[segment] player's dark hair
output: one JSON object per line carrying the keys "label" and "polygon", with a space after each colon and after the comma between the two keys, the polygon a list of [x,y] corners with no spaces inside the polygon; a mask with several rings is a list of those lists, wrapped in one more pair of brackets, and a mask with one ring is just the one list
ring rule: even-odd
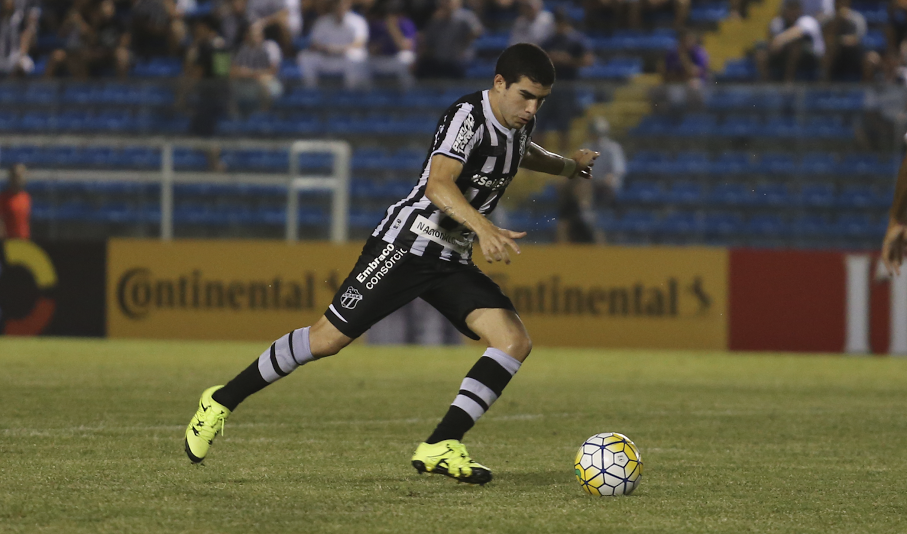
{"label": "player's dark hair", "polygon": [[525,76],[534,82],[546,87],[553,85],[555,78],[555,68],[548,54],[541,48],[535,44],[519,43],[506,48],[499,57],[496,64],[495,74],[503,77],[508,88],[511,84],[518,82],[521,77]]}

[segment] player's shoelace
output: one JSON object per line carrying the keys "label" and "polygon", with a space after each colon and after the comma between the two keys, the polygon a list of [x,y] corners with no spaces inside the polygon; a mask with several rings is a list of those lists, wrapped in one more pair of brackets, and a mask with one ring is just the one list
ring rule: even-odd
{"label": "player's shoelace", "polygon": [[196,425],[200,437],[210,442],[211,442],[219,431],[222,436],[224,435],[226,415],[224,412],[220,411],[212,417],[205,417],[205,413],[201,409],[197,417],[201,425]]}

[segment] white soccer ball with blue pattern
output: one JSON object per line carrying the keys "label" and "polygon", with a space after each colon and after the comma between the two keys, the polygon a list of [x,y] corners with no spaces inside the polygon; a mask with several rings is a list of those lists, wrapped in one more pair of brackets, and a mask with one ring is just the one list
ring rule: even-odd
{"label": "white soccer ball with blue pattern", "polygon": [[630,495],[640,483],[643,470],[643,463],[637,446],[628,438],[622,434],[609,432],[597,434],[587,439],[580,448],[575,458],[575,474],[584,491],[595,496],[607,496]]}

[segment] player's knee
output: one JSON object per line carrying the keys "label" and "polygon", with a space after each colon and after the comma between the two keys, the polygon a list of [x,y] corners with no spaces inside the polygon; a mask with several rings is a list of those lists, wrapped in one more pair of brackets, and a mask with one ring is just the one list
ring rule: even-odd
{"label": "player's knee", "polygon": [[310,350],[315,358],[321,358],[331,356],[338,353],[353,341],[351,338],[343,334],[338,330],[328,321],[323,317],[311,327],[309,336]]}
{"label": "player's knee", "polygon": [[500,349],[512,357],[522,362],[528,357],[532,349],[532,339],[524,332],[519,333],[515,333],[507,337],[504,341],[504,347],[500,347]]}

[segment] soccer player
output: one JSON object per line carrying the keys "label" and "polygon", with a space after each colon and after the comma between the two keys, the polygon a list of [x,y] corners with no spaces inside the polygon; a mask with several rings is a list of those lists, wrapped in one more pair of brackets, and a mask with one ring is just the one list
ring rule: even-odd
{"label": "soccer player", "polygon": [[472,261],[473,242],[477,239],[485,261],[511,263],[511,253],[520,254],[516,240],[527,234],[497,227],[487,219],[520,167],[570,178],[590,178],[590,169],[598,153],[584,149],[567,158],[548,152],[530,141],[537,111],[551,91],[556,72],[548,55],[538,46],[524,43],[511,46],[499,56],[492,88],[464,96],[447,109],[440,121],[418,182],[406,197],[393,204],[364,246],[360,258],[323,315],[314,325],[294,330],[273,343],[257,360],[224,386],[213,386],[202,393],[198,410],[186,429],[185,451],[193,462],[202,462],[225,420],[245,398],[311,361],[334,355],[390,313],[419,296],[440,311],[466,336],[487,343],[488,348],[468,373],[449,409],[428,439],[416,448],[411,464],[420,472],[440,473],[467,483],[484,484],[492,479],[491,470],[471,459],[460,439],[498,398],[531,351],[531,340],[510,299]]}
{"label": "soccer player", "polygon": [[883,240],[881,258],[890,275],[900,275],[900,267],[903,263],[907,241],[907,158],[905,158],[900,167],[892,204],[889,214],[889,225]]}

